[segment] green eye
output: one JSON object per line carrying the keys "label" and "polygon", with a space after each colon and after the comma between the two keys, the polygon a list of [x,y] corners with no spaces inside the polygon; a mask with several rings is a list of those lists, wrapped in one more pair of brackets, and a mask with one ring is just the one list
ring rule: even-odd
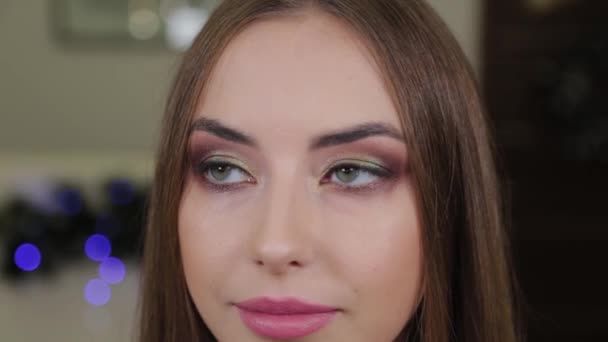
{"label": "green eye", "polygon": [[215,159],[211,158],[197,165],[197,172],[209,183],[221,185],[232,185],[246,183],[252,181],[252,176],[243,168],[245,167],[238,166],[234,163],[223,159]]}
{"label": "green eye", "polygon": [[223,181],[227,179],[230,175],[230,170],[231,172],[232,167],[228,165],[217,164],[217,165],[210,166],[208,170],[209,170],[210,175],[217,181]]}
{"label": "green eye", "polygon": [[388,178],[392,176],[392,172],[388,169],[384,167],[374,163],[358,161],[354,160],[337,165],[330,170],[323,182],[331,182],[343,187],[354,188],[360,188],[372,185],[382,179]]}
{"label": "green eye", "polygon": [[335,174],[338,180],[339,180],[344,183],[350,183],[354,181],[359,176],[361,169],[357,167],[353,166],[343,166],[335,170]]}

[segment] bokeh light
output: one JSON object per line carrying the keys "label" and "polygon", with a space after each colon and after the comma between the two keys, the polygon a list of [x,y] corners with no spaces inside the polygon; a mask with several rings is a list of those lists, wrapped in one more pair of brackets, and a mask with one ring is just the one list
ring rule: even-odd
{"label": "bokeh light", "polygon": [[129,31],[133,37],[139,40],[145,40],[153,38],[160,30],[161,26],[161,22],[159,17],[157,13],[151,9],[145,8],[134,10],[129,17],[128,27]]}
{"label": "bokeh light", "polygon": [[105,281],[110,284],[117,284],[123,281],[126,273],[126,269],[124,263],[120,259],[113,257],[109,257],[102,261],[102,262],[99,266],[99,276]]}
{"label": "bokeh light", "polygon": [[79,214],[82,210],[84,206],[84,202],[81,196],[77,191],[70,189],[65,189],[57,192],[57,199],[59,206],[65,215],[70,216],[75,216]]}
{"label": "bokeh light", "polygon": [[135,196],[135,190],[132,184],[130,184],[127,180],[117,179],[110,182],[108,188],[109,193],[112,204],[120,206],[124,206],[130,204],[133,200]]}
{"label": "bokeh light", "polygon": [[41,254],[39,249],[35,245],[28,243],[24,243],[18,247],[15,251],[14,255],[14,259],[15,265],[19,268],[24,271],[32,271],[36,270],[39,266],[41,262]]}
{"label": "bokeh light", "polygon": [[97,217],[95,224],[95,231],[108,237],[111,238],[115,236],[119,233],[120,229],[120,223],[118,219],[114,215],[108,214],[102,214]]}
{"label": "bokeh light", "polygon": [[87,239],[85,245],[85,253],[90,260],[97,261],[102,261],[110,256],[112,248],[110,240],[105,236],[101,234],[94,234]]}
{"label": "bokeh light", "polygon": [[94,279],[89,281],[85,287],[84,294],[85,298],[87,302],[94,306],[102,306],[108,303],[111,297],[111,289],[109,285],[104,281],[100,279]]}
{"label": "bokeh light", "polygon": [[190,47],[193,41],[208,19],[209,14],[204,8],[193,8],[189,6],[180,6],[170,11],[165,19],[166,23],[165,36],[167,42],[170,47],[179,51],[184,51]]}

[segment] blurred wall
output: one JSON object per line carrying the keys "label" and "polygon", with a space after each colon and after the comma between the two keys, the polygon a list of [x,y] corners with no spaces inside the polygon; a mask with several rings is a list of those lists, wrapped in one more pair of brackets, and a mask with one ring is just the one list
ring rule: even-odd
{"label": "blurred wall", "polygon": [[35,281],[31,279],[22,283],[12,283],[0,278],[0,341],[5,342],[119,342],[134,341],[134,321],[138,291],[138,275],[135,264],[130,263],[126,264],[126,276],[122,283],[111,286],[111,299],[105,306],[93,307],[84,300],[84,288],[89,280],[98,277],[96,264],[88,259],[64,266],[61,271]]}
{"label": "blurred wall", "polygon": [[[29,172],[59,175],[91,184],[111,171],[143,178],[151,174],[151,162],[166,90],[175,69],[176,58],[174,54],[158,50],[127,51],[119,49],[64,49],[54,43],[49,32],[49,0],[3,0],[0,4],[0,203],[16,176],[21,177]],[[95,273],[95,268],[85,262],[65,269],[52,280],[29,283],[26,287],[7,284],[0,278],[0,341],[129,341],[136,298],[137,280],[132,266],[125,283],[114,287],[114,296],[106,307],[92,309],[83,301],[82,288]],[[475,68],[479,70],[479,54],[480,0],[430,0],[432,4],[444,18],[455,34]]]}
{"label": "blurred wall", "polygon": [[[176,60],[172,54],[160,50],[142,51],[107,50],[99,49],[63,49],[50,40],[49,1],[34,1],[4,0],[0,6],[0,119],[0,151],[13,150],[29,151],[70,150],[134,150],[148,153],[155,145],[158,123],[165,94]],[[457,36],[473,64],[478,65],[479,25],[479,0],[432,0],[432,4],[443,16]]]}
{"label": "blurred wall", "polygon": [[54,1],[46,0],[27,1],[15,0],[4,0],[0,5],[0,107],[0,150],[42,151],[57,150],[134,150],[146,152],[152,148],[154,142],[163,99],[175,60],[174,55],[161,50],[131,51],[124,49],[64,49],[51,40],[49,7]]}
{"label": "blurred wall", "polygon": [[481,68],[481,36],[483,3],[482,0],[427,0],[436,10],[445,21],[459,42],[472,65],[478,76]]}

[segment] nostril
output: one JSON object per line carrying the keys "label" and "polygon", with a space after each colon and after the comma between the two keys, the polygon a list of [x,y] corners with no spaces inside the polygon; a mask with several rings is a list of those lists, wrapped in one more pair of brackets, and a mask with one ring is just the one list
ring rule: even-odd
{"label": "nostril", "polygon": [[[299,261],[295,260],[288,263],[289,266],[293,266],[300,267],[302,265]],[[262,260],[256,260],[256,265],[260,266],[264,266],[265,264],[266,263]]]}

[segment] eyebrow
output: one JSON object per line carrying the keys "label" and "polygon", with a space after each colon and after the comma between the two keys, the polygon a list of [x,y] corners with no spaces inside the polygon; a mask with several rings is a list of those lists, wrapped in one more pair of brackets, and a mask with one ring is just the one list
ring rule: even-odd
{"label": "eyebrow", "polygon": [[314,138],[310,145],[310,149],[313,150],[337,145],[350,143],[359,140],[374,136],[386,136],[404,142],[404,139],[400,132],[394,127],[386,123],[378,122],[370,122],[357,125],[344,129],[327,133]]}
{"label": "eyebrow", "polygon": [[253,147],[260,146],[255,139],[233,128],[227,126],[214,119],[200,118],[195,120],[191,126],[190,131],[191,135],[195,131],[202,131],[210,133],[222,139],[237,143],[242,144]]}
{"label": "eyebrow", "polygon": [[[360,124],[350,127],[322,134],[313,138],[309,146],[309,150],[316,150],[333,146],[351,143],[363,139],[374,136],[386,136],[404,142],[404,138],[399,131],[393,126],[389,124],[381,122],[370,122]],[[195,120],[191,126],[190,133],[197,131],[203,131],[214,135],[225,140],[255,148],[259,147],[258,141],[245,133],[221,123],[217,120],[202,117]]]}

